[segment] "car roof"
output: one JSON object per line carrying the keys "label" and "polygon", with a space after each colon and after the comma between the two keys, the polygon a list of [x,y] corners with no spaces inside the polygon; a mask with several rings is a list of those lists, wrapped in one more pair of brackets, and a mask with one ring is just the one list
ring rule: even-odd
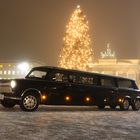
{"label": "car roof", "polygon": [[31,69],[34,70],[43,70],[44,71],[49,69],[50,70],[56,71],[54,70],[58,71],[62,71],[73,72],[84,74],[90,74],[88,75],[93,74],[99,76],[112,78],[121,79],[135,81],[132,79],[119,76],[115,76],[107,74],[102,74],[94,72],[80,71],[82,70],[68,69],[59,67],[49,66],[38,66],[40,67],[35,67]]}

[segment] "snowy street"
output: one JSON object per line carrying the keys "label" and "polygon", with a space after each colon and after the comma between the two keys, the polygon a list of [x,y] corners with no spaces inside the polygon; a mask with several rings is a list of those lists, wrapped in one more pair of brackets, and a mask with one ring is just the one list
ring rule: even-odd
{"label": "snowy street", "polygon": [[0,140],[57,140],[95,140],[124,140],[140,140],[140,111],[132,111],[130,108],[130,111],[121,111],[118,109],[114,111],[107,108],[103,111],[99,111],[96,107],[70,107],[62,106],[64,107],[48,106],[40,106],[36,112],[22,112],[18,106],[12,109],[5,109],[0,104]]}

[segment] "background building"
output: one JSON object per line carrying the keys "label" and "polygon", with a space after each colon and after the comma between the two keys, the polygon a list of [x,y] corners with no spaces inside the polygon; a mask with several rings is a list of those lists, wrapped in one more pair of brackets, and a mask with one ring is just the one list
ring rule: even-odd
{"label": "background building", "polygon": [[44,64],[40,62],[36,62],[32,61],[26,62],[10,61],[1,61],[0,64],[0,79],[8,79],[21,78],[25,77],[25,76],[31,69],[32,68],[36,66],[39,66],[44,65]]}
{"label": "background building", "polygon": [[110,46],[111,45],[107,44],[107,50],[103,52],[99,53],[101,54],[101,58],[96,61],[95,63],[91,64],[90,63],[89,70],[90,71],[100,73],[113,75],[118,76],[120,76],[130,78],[136,80],[137,83],[140,87],[140,60],[138,59],[117,59],[115,55],[115,52],[112,52],[110,48]]}

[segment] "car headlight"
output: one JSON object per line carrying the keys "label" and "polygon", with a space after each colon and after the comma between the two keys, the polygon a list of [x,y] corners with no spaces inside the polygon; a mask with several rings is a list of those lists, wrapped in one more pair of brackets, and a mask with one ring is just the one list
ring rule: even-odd
{"label": "car headlight", "polygon": [[16,86],[16,81],[12,80],[10,84],[12,88],[15,88]]}

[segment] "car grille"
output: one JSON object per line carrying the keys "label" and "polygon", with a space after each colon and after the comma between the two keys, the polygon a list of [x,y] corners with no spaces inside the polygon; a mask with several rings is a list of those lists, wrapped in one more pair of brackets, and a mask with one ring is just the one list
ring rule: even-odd
{"label": "car grille", "polygon": [[12,90],[10,86],[10,83],[0,83],[0,93],[8,93],[12,92]]}

